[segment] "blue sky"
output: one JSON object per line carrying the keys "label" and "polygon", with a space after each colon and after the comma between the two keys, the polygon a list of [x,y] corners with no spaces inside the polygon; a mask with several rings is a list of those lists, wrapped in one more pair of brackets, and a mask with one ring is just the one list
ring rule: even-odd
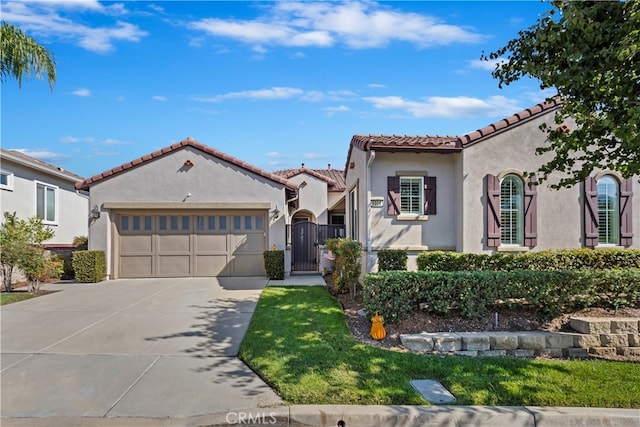
{"label": "blue sky", "polygon": [[526,80],[501,89],[491,75],[493,64],[480,61],[481,52],[492,52],[532,24],[551,6],[537,1],[497,2],[295,2],[147,1],[101,2],[94,0],[2,1],[2,19],[19,27],[53,52],[57,63],[57,81],[51,93],[45,80],[27,79],[19,89],[16,80],[6,80],[2,86],[2,148],[18,150],[88,177],[189,137],[269,171],[300,166],[343,168],[352,135],[359,134],[462,135],[545,100],[551,93],[542,93],[536,81]]}

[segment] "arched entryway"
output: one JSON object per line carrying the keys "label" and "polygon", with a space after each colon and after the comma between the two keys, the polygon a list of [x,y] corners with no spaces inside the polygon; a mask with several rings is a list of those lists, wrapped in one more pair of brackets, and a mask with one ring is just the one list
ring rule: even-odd
{"label": "arched entryway", "polygon": [[292,218],[292,272],[314,272],[318,271],[318,255],[319,257],[317,224],[315,222],[315,217],[311,212],[305,211],[299,211]]}

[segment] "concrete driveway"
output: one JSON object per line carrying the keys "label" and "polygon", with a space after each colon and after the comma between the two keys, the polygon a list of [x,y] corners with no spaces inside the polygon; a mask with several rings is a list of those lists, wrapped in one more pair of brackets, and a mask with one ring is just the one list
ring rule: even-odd
{"label": "concrete driveway", "polygon": [[1,328],[1,417],[188,417],[222,412],[242,408],[254,408],[280,404],[282,400],[236,356],[261,292],[268,281],[265,277],[253,278],[201,278],[116,280],[94,284],[67,283],[46,286],[61,292],[2,307],[0,312]]}

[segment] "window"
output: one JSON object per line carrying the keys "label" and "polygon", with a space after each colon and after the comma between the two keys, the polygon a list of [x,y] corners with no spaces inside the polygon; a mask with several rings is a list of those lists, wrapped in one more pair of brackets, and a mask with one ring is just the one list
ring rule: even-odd
{"label": "window", "polygon": [[350,238],[353,240],[358,240],[358,218],[357,195],[357,188],[350,191],[349,199],[350,217]]}
{"label": "window", "polygon": [[500,216],[501,243],[509,245],[523,245],[524,229],[524,195],[523,182],[518,176],[509,174],[503,178],[500,185]]}
{"label": "window", "polygon": [[423,212],[423,177],[400,177],[400,213],[415,214],[421,215]]}
{"label": "window", "polygon": [[437,180],[435,176],[427,176],[413,175],[401,176],[397,175],[387,177],[387,216],[398,216],[405,215],[399,219],[428,219],[421,216],[424,215],[434,215],[438,212],[436,204],[437,200],[436,192],[437,186]]}
{"label": "window", "polygon": [[610,245],[631,246],[633,242],[633,215],[632,211],[633,187],[633,178],[619,179],[610,174],[605,174],[598,178],[588,177],[584,183],[584,245],[588,247],[595,247],[601,245]]}
{"label": "window", "polygon": [[485,176],[485,198],[486,238],[485,243],[487,247],[498,247],[502,245],[526,247],[535,247],[537,243],[537,182],[534,176],[528,177],[525,181],[521,176],[521,172],[511,172],[505,171],[500,177],[489,174]]}
{"label": "window", "polygon": [[46,223],[55,223],[57,220],[57,189],[59,188],[42,183],[36,182],[36,215]]}
{"label": "window", "polygon": [[0,189],[9,190],[9,191],[13,191],[13,179],[14,175],[11,173],[3,171],[0,171]]}

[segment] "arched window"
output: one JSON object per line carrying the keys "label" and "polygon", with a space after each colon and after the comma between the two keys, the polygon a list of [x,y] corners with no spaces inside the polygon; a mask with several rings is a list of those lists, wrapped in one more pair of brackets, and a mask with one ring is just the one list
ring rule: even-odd
{"label": "arched window", "polygon": [[500,230],[501,244],[512,245],[523,245],[524,237],[524,187],[522,179],[516,175],[512,174],[508,174],[502,180],[500,184]]}
{"label": "arched window", "polygon": [[609,175],[603,175],[597,182],[597,201],[598,223],[598,244],[619,245],[620,220],[619,199],[619,185],[617,180],[613,177]]}

